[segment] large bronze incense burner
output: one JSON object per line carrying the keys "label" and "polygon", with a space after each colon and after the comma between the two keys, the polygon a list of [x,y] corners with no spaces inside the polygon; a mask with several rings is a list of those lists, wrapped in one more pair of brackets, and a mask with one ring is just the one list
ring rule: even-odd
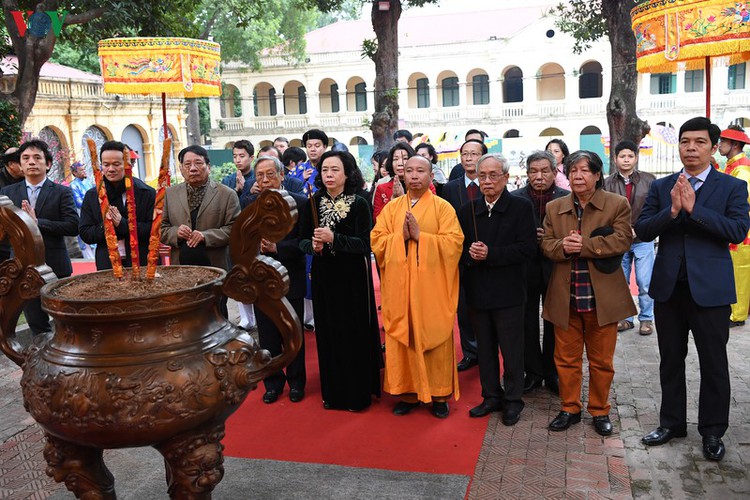
{"label": "large bronze incense burner", "polygon": [[[292,227],[297,216],[295,202],[283,193],[268,191],[242,212],[233,227],[230,244],[234,267],[227,273],[222,269],[188,266],[160,266],[152,293],[131,293],[129,297],[118,291],[111,270],[58,280],[44,261],[44,248],[39,230],[29,217],[4,197],[0,197],[0,237],[8,236],[16,257],[0,264],[0,350],[23,368],[22,385],[25,408],[45,431],[47,473],[81,499],[115,499],[114,479],[102,460],[102,449],[153,445],[164,457],[170,498],[208,499],[223,475],[222,441],[225,422],[264,377],[291,362],[301,343],[301,323],[284,297],[289,287],[285,268],[271,258],[258,255],[260,237],[279,242]],[[284,339],[284,354],[272,359],[247,332],[224,320],[218,308],[222,294],[247,303],[253,303],[275,321]],[[15,326],[25,301],[41,294],[43,308],[54,319],[54,334],[35,337],[31,346],[23,348],[15,337]],[[95,298],[81,298],[80,290],[96,289]]]}

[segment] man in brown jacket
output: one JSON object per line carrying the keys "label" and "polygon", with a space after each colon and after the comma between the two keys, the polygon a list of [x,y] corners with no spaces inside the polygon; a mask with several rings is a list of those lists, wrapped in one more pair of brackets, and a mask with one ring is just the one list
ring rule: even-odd
{"label": "man in brown jacket", "polygon": [[[638,147],[633,141],[625,140],[617,144],[615,148],[615,162],[618,170],[604,180],[604,190],[626,197],[631,207],[631,226],[634,227],[644,205],[651,184],[655,179],[654,175],[647,172],[642,172],[637,169],[638,159]],[[635,275],[638,291],[639,315],[639,334],[644,335],[649,335],[653,333],[653,299],[648,295],[655,257],[655,250],[654,243],[642,241],[634,235],[634,240],[629,250],[623,256],[622,265],[626,281],[630,282],[631,267],[635,267]],[[626,331],[634,328],[633,316],[618,322],[618,331]]]}
{"label": "man in brown jacket", "polygon": [[582,355],[585,344],[589,365],[589,399],[587,411],[592,415],[595,431],[601,435],[611,435],[612,425],[608,416],[610,408],[608,397],[614,373],[613,359],[617,335],[617,322],[636,311],[621,269],[621,255],[630,248],[632,234],[629,204],[625,198],[602,190],[602,161],[596,153],[578,150],[566,158],[565,167],[572,191],[571,195],[548,202],[544,225],[544,233],[541,246],[545,256],[555,263],[544,304],[543,318],[555,324],[555,362],[559,378],[559,393],[563,409],[549,425],[552,431],[562,431],[581,420]]}

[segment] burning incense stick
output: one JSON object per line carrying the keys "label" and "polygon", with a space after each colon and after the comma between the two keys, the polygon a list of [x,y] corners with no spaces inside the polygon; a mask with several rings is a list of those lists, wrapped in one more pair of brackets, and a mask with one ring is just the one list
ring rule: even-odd
{"label": "burning incense stick", "polygon": [[131,262],[131,278],[135,280],[140,280],[140,265],[135,200],[132,167],[130,160],[130,150],[126,147],[123,152],[123,159],[125,167],[125,178],[124,176],[128,221],[129,238]]}
{"label": "burning incense stick", "polygon": [[109,204],[103,179],[103,174],[100,168],[95,143],[90,137],[87,142],[96,183],[97,192],[99,200],[106,242],[109,256],[115,278],[121,279],[123,275],[122,261],[118,251],[117,238],[112,220],[108,218]]}

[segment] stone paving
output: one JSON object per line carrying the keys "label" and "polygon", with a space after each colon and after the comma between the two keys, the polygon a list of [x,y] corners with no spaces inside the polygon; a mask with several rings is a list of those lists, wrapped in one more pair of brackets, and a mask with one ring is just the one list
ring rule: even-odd
{"label": "stone paving", "polygon": [[[597,499],[654,498],[677,499],[688,498],[729,499],[750,498],[750,364],[750,325],[732,329],[728,348],[732,381],[732,402],[729,429],[724,439],[728,452],[721,463],[707,462],[702,455],[700,437],[697,432],[698,360],[691,340],[688,358],[688,438],[674,440],[664,446],[646,449],[639,439],[657,425],[660,396],[656,335],[642,337],[634,330],[620,334],[616,354],[611,417],[616,430],[611,437],[603,438],[595,433],[588,416],[565,432],[551,433],[545,428],[560,408],[558,398],[541,388],[529,396],[520,422],[514,427],[504,427],[496,414],[490,417],[483,445],[468,494],[469,499],[501,498],[546,498]],[[19,383],[21,370],[2,356],[0,365],[0,498],[47,498],[65,490],[44,474],[43,435],[22,407]]]}

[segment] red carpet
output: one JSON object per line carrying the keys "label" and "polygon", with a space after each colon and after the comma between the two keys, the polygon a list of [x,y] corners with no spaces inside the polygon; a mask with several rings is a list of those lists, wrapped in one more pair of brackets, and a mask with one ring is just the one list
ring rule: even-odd
{"label": "red carpet", "polygon": [[[488,419],[470,419],[468,410],[482,401],[477,368],[459,374],[461,398],[458,402],[450,400],[451,415],[445,420],[438,419],[431,414],[428,406],[422,406],[406,416],[398,417],[390,412],[398,399],[386,394],[373,401],[372,406],[365,411],[356,413],[334,410],[324,410],[322,406],[315,339],[314,333],[305,332],[306,348],[307,384],[305,400],[295,404],[288,401],[288,386],[278,402],[268,405],[260,401],[264,390],[262,382],[227,423],[227,433],[224,442],[226,455],[235,457],[329,464],[400,471],[448,474],[473,475],[487,425]],[[457,344],[457,357],[461,349]],[[455,328],[455,337],[458,342],[458,334]]]}

